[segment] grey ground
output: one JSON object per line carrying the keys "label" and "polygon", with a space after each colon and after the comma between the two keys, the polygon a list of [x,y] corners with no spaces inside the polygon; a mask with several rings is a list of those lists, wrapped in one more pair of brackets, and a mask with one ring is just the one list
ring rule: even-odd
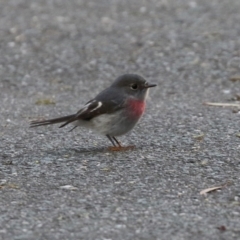
{"label": "grey ground", "polygon": [[[240,115],[231,108],[211,107],[202,105],[205,101],[233,103],[235,95],[240,94],[240,82],[230,82],[231,77],[240,74],[240,0],[204,0],[198,1],[176,0],[130,0],[94,0],[47,1],[41,0],[0,0],[0,17],[0,163],[0,239],[97,239],[101,240],[164,239],[240,239],[240,139],[236,136],[240,129]],[[137,150],[122,152],[107,152],[108,142],[106,138],[82,129],[68,133],[69,128],[60,129],[56,126],[29,129],[29,121],[36,118],[55,117],[76,112],[80,106],[111,83],[117,76],[126,72],[143,74],[150,82],[157,83],[158,87],[151,90],[146,114],[131,134],[120,138],[124,145],[135,144]],[[206,196],[200,195],[200,190],[221,185],[227,182],[227,186]],[[203,139],[195,137],[204,133]]]}

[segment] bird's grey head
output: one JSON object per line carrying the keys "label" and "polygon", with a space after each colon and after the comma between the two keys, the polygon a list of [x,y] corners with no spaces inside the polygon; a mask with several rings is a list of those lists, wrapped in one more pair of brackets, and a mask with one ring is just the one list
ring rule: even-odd
{"label": "bird's grey head", "polygon": [[119,76],[113,83],[111,86],[111,87],[116,88],[120,91],[122,91],[127,94],[131,96],[140,100],[144,100],[146,98],[148,91],[148,90],[150,87],[154,87],[157,85],[155,84],[150,84],[142,77],[136,74],[126,74]]}

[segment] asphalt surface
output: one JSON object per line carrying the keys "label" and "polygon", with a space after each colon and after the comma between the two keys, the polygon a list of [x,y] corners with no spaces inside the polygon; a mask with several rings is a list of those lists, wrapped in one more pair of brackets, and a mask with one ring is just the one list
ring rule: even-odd
{"label": "asphalt surface", "polygon": [[[101,240],[208,239],[240,239],[240,140],[238,136],[240,123],[239,111],[231,107],[213,107],[202,105],[207,101],[213,102],[236,103],[236,95],[240,93],[240,81],[229,81],[234,76],[240,76],[240,0],[206,0],[196,1],[178,0],[146,1],[100,0],[96,1],[74,0],[69,1],[61,0],[52,1],[36,0],[1,0],[0,5],[0,139],[0,239],[97,239]],[[159,84],[157,88],[151,89],[146,113],[136,128],[129,135],[119,138],[124,145],[137,145],[134,151],[110,152],[106,149],[110,144],[106,138],[83,129],[68,133],[69,127],[63,129],[53,126],[29,129],[29,121],[38,118],[56,117],[74,113],[87,101],[107,86],[119,75],[125,73],[137,73],[143,75],[150,82]],[[200,191],[212,187],[225,185],[220,189],[201,196]]]}

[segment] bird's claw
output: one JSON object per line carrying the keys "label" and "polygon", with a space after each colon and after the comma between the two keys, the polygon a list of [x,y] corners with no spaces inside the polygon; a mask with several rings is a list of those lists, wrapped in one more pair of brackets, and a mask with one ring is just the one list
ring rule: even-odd
{"label": "bird's claw", "polygon": [[112,146],[108,147],[108,151],[123,151],[132,150],[136,147],[133,145],[131,146]]}

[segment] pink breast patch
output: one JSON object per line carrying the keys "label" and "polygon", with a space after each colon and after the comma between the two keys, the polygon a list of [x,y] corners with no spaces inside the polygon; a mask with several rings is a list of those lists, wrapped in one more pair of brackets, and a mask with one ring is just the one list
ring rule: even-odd
{"label": "pink breast patch", "polygon": [[140,118],[144,112],[145,108],[145,102],[141,100],[131,99],[129,99],[127,105],[128,103],[128,111],[131,117],[136,118]]}

